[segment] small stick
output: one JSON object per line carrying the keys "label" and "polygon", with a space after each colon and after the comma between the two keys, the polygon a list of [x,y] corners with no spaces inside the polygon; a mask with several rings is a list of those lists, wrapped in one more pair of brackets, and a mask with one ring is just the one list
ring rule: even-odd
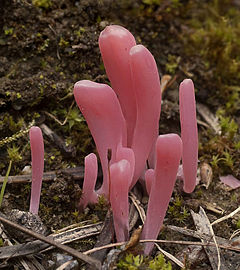
{"label": "small stick", "polygon": [[[165,240],[161,240],[148,239],[144,240],[140,240],[139,243],[143,243],[152,242],[156,243],[173,244],[188,245],[205,246],[211,246],[215,247],[215,243],[211,242],[207,243],[190,241],[183,241]],[[128,242],[117,242],[119,243],[114,243],[106,245],[101,247],[97,247],[84,252],[82,253],[86,255],[87,255],[95,252],[102,249],[115,247],[124,245]],[[227,246],[223,245],[218,245],[219,248],[235,251],[240,252],[240,248],[231,245]]]}
{"label": "small stick", "polygon": [[225,216],[218,219],[211,223],[211,226],[221,222],[228,219],[232,217],[240,211],[240,205],[239,207],[229,214]]}
{"label": "small stick", "polygon": [[129,196],[132,201],[132,202],[137,210],[139,214],[140,218],[142,222],[143,225],[146,218],[146,215],[144,209],[141,205],[140,201],[137,198],[133,192],[132,193],[131,191]]}
{"label": "small stick", "polygon": [[98,269],[101,270],[101,262],[98,260],[92,258],[74,249],[59,243],[55,241],[50,238],[30,230],[23,227],[10,221],[7,219],[1,216],[0,215],[0,220],[1,222],[14,228],[17,230],[19,230],[24,233],[42,241],[56,247],[57,248],[65,252],[78,259],[79,260],[83,261],[94,267],[94,269]]}
{"label": "small stick", "polygon": [[[84,175],[84,168],[82,167],[76,167],[74,168],[70,168],[64,169],[57,171],[53,171],[45,172],[43,175],[43,181],[52,181],[57,178],[57,172],[67,174],[72,176],[75,180],[79,180],[83,179]],[[31,182],[31,174],[24,174],[26,175],[22,175],[10,176],[8,178],[8,184],[15,183],[24,183]],[[5,176],[4,177],[0,177],[0,184],[4,182]],[[100,178],[100,173],[99,176]]]}

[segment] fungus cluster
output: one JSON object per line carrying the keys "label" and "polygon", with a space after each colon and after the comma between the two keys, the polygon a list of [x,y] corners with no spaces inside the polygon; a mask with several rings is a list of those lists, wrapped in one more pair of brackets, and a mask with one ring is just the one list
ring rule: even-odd
{"label": "fungus cluster", "polygon": [[[143,45],[137,45],[133,36],[130,32],[121,26],[112,25],[105,28],[99,36],[99,45],[106,72],[111,83],[112,89],[110,86],[85,80],[77,82],[74,87],[74,96],[78,106],[85,118],[96,145],[100,160],[103,173],[103,184],[99,190],[94,190],[97,177],[97,157],[92,153],[85,158],[85,172],[83,188],[83,196],[80,201],[80,209],[84,208],[88,203],[96,203],[99,195],[103,195],[109,200],[113,213],[115,230],[117,241],[123,241],[128,240],[129,233],[128,216],[128,193],[140,178],[145,179],[147,190],[149,194],[149,201],[146,218],[142,234],[142,239],[156,239],[164,219],[174,186],[179,165],[182,159],[184,179],[184,192],[190,192],[194,190],[196,182],[198,151],[198,140],[194,88],[193,82],[189,79],[184,80],[180,85],[179,96],[181,131],[181,137],[175,134],[158,135],[161,106],[161,98],[160,81],[157,66],[153,56]],[[146,255],[151,251],[153,244],[147,243],[144,248]],[[108,160],[108,150],[110,150],[112,159]],[[146,168],[147,160],[150,168]]]}
{"label": "fungus cluster", "polygon": [[[198,137],[196,115],[194,87],[193,82],[189,79],[184,80],[180,85],[179,94],[179,101],[181,132],[181,138],[176,134],[158,135],[161,106],[161,96],[160,81],[157,66],[153,56],[143,45],[137,45],[133,36],[129,31],[120,26],[113,25],[105,28],[99,36],[99,46],[106,71],[112,86],[84,80],[77,82],[74,87],[74,97],[79,108],[85,118],[95,142],[99,156],[103,173],[103,184],[99,190],[94,190],[97,178],[98,164],[96,155],[92,153],[85,157],[85,168],[83,188],[83,193],[79,205],[80,210],[84,209],[87,205],[97,203],[99,195],[104,195],[109,201],[112,209],[116,236],[118,242],[129,240],[129,227],[128,214],[129,208],[128,193],[140,178],[145,180],[147,190],[149,197],[147,213],[141,237],[143,239],[156,239],[161,228],[173,190],[180,162],[182,160],[184,191],[189,193],[194,190],[196,183],[198,152]],[[38,214],[44,164],[44,149],[42,133],[39,127],[31,127],[30,132],[30,139],[32,159],[32,185],[30,207],[30,212]],[[153,243],[146,243],[144,247],[145,254],[149,254],[153,247]],[[111,152],[110,161],[107,155]]]}

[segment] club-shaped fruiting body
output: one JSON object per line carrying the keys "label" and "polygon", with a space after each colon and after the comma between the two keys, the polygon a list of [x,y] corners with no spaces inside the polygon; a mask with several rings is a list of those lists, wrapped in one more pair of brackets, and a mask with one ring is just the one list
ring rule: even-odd
{"label": "club-shaped fruiting body", "polygon": [[194,88],[193,82],[189,79],[185,79],[180,85],[179,94],[180,117],[181,129],[181,136],[183,144],[182,164],[183,164],[184,185],[183,190],[188,193],[192,193],[196,185],[197,170],[198,156],[198,134],[197,125],[196,110],[196,106]]}
{"label": "club-shaped fruiting body", "polygon": [[[97,194],[104,194],[112,206],[117,241],[125,241],[128,237],[128,203],[127,194],[139,179],[145,174],[146,186],[149,197],[149,201],[146,221],[143,228],[142,239],[156,239],[161,228],[173,189],[181,157],[183,162],[184,182],[184,191],[192,192],[196,183],[196,176],[198,148],[196,114],[194,88],[192,80],[185,80],[181,83],[179,96],[181,124],[181,138],[175,134],[170,134],[158,136],[159,123],[161,107],[161,98],[160,81],[157,66],[153,56],[144,46],[135,44],[135,39],[129,31],[121,26],[112,25],[105,28],[99,36],[99,45],[105,68],[110,81],[112,88],[107,85],[86,81],[80,81],[74,85],[74,96],[79,107],[86,120],[97,147],[103,171],[103,184]],[[91,185],[86,184],[83,188],[89,187],[89,194],[96,194],[94,189],[95,183],[95,176],[88,177],[87,167],[84,181],[91,181]],[[147,255],[151,251],[153,244],[145,244],[144,251]],[[147,159],[151,169],[146,170]],[[107,158],[110,150],[111,158]]]}
{"label": "club-shaped fruiting body", "polygon": [[30,207],[29,211],[32,213],[37,215],[38,213],[42,183],[42,180],[44,168],[44,146],[42,133],[40,128],[36,126],[34,126],[30,128],[29,136],[30,136],[31,155],[32,163],[32,183],[31,192]]}
{"label": "club-shaped fruiting body", "polygon": [[[163,222],[167,209],[173,190],[179,165],[181,159],[182,151],[182,141],[180,137],[176,134],[166,134],[158,137],[156,145],[156,164],[154,170],[154,176],[151,170],[149,173],[151,180],[149,184],[152,186],[148,187],[149,195],[149,199],[146,220],[144,224],[143,230],[141,238],[144,239],[156,239],[162,226]],[[144,251],[145,254],[149,254],[154,244],[155,243],[150,242],[145,244]]]}

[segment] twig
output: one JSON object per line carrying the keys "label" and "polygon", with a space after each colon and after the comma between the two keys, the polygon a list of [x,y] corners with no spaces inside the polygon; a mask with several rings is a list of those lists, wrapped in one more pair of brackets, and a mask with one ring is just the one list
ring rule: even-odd
{"label": "twig", "polygon": [[240,229],[237,229],[237,230],[233,232],[230,238],[229,237],[230,240],[237,236],[239,233],[240,235]]}
{"label": "twig", "polygon": [[141,220],[144,225],[144,222],[146,217],[145,212],[142,206],[141,205],[140,201],[138,200],[134,193],[133,194],[131,191],[129,196],[137,210],[141,219]]}
{"label": "twig", "polygon": [[212,226],[223,221],[228,219],[232,217],[240,211],[240,205],[239,207],[229,214],[225,216],[218,219],[211,223]]}
{"label": "twig", "polygon": [[84,262],[89,264],[95,268],[96,269],[101,269],[101,262],[88,256],[85,254],[78,251],[74,249],[59,243],[55,241],[51,238],[37,233],[12,222],[5,218],[1,216],[0,215],[0,220],[1,222],[14,228],[17,230],[19,230],[24,233],[42,241],[56,247],[57,248],[71,255],[79,260],[84,261]]}
{"label": "twig", "polygon": [[[4,227],[1,223],[0,226],[0,234],[2,238],[5,241],[3,242],[8,244],[7,245],[12,247],[13,245],[11,241],[9,239],[5,233],[3,229]],[[29,267],[26,261],[25,260],[20,258],[19,261],[21,263],[25,270],[28,270],[29,268]],[[5,264],[11,257],[10,255],[9,257],[5,259],[5,261],[0,264],[0,266]]]}
{"label": "twig", "polygon": [[74,260],[70,260],[66,262],[59,266],[56,270],[62,270],[69,269],[72,267],[68,267],[70,264],[74,262]]}
{"label": "twig", "polygon": [[[190,245],[207,246],[215,246],[215,243],[211,242],[207,243],[198,242],[190,241],[183,241],[165,240],[152,240],[149,239],[145,240],[141,240],[138,242],[142,243],[153,242],[158,243],[171,244]],[[115,243],[109,244],[104,246],[91,249],[87,251],[83,252],[83,254],[87,255],[95,252],[102,249],[116,247],[121,246],[126,244],[128,242],[117,242],[119,243]],[[240,248],[229,245],[230,246],[220,245],[219,246],[220,248],[235,251],[240,252]]]}
{"label": "twig", "polygon": [[72,108],[75,103],[75,101],[73,101],[70,106],[66,116],[63,122],[62,122],[58,119],[57,118],[57,117],[46,111],[44,111],[44,113],[55,121],[60,125],[62,126],[65,125],[68,119],[70,112]]}
{"label": "twig", "polygon": [[[84,168],[82,167],[74,167],[76,168],[71,168],[63,169],[58,171],[54,171],[46,172],[43,174],[43,181],[52,181],[56,179],[57,177],[57,172],[60,173],[71,175],[75,180],[79,180],[83,179],[84,175]],[[22,175],[10,176],[8,178],[8,184],[15,183],[26,183],[31,182],[31,174],[24,174],[26,175]],[[0,177],[0,184],[4,182],[5,176],[4,177]]]}

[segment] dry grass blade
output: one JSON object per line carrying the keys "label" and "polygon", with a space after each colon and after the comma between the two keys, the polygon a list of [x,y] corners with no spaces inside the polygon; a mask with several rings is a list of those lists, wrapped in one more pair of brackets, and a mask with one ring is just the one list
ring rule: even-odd
{"label": "dry grass blade", "polygon": [[141,205],[140,201],[138,200],[134,193],[130,192],[130,195],[129,196],[137,210],[141,219],[142,223],[144,224],[144,223],[146,216],[145,212],[142,206]]}
{"label": "dry grass blade", "polygon": [[198,103],[197,106],[197,111],[208,124],[215,132],[216,134],[220,134],[221,130],[218,120],[218,119],[208,108],[208,107],[202,104]]}
{"label": "dry grass blade", "polygon": [[179,267],[184,268],[184,264],[171,254],[166,251],[164,251],[156,242],[155,245],[161,253],[171,260],[179,266]]}

